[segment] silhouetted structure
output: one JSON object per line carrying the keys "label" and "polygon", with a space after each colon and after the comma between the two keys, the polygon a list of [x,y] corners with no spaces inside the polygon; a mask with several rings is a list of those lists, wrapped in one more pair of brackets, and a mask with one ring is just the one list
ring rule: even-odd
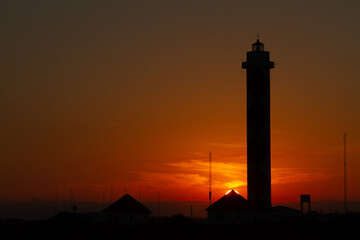
{"label": "silhouetted structure", "polygon": [[300,210],[302,214],[304,213],[304,209],[303,207],[304,203],[308,203],[308,209],[307,213],[310,213],[311,211],[311,204],[310,195],[300,195],[300,209],[302,210]]}
{"label": "silhouetted structure", "polygon": [[247,177],[248,199],[257,208],[262,209],[271,207],[271,165],[270,142],[270,69],[274,67],[274,62],[269,61],[269,52],[264,50],[264,44],[258,40],[252,46],[252,51],[247,52],[247,61],[242,63],[242,68],[247,69]]}
{"label": "silhouetted structure", "polygon": [[247,200],[235,191],[231,190],[230,192],[226,194],[221,198],[206,209],[207,213],[207,224],[213,224],[228,225],[245,223],[266,222],[278,222],[290,217],[301,215],[299,211],[291,208],[282,206],[272,207],[259,209],[257,205],[253,205],[250,201]]}
{"label": "silhouetted structure", "polygon": [[344,212],[346,213],[348,211],[347,206],[347,173],[346,168],[347,170],[346,155],[346,134],[345,132],[343,136],[344,146]]}
{"label": "silhouetted structure", "polygon": [[211,205],[211,150],[209,153],[209,205]]}
{"label": "silhouetted structure", "polygon": [[233,224],[246,222],[251,221],[251,213],[250,215],[251,208],[248,203],[248,201],[239,194],[232,190],[231,192],[226,194],[221,198],[215,202],[206,209],[208,217],[207,216],[208,223],[213,224]]}
{"label": "silhouetted structure", "polygon": [[138,223],[142,223],[147,222],[150,218],[151,211],[143,205],[128,194],[125,195],[105,209],[102,212],[104,216],[107,215],[105,218],[112,222],[131,223],[129,224]]}
{"label": "silhouetted structure", "polygon": [[65,212],[61,212],[54,218],[58,219],[73,222],[79,222],[95,224],[113,223],[120,224],[129,224],[133,225],[145,223],[150,221],[151,215],[151,211],[143,205],[128,194],[125,195],[109,206],[100,212],[83,212],[75,213],[75,209],[73,213]]}

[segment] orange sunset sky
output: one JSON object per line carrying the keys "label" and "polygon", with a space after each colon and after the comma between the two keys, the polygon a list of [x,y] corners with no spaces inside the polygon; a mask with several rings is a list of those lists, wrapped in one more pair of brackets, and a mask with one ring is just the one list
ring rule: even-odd
{"label": "orange sunset sky", "polygon": [[138,198],[141,192],[143,202],[157,200],[159,191],[162,200],[208,200],[208,154],[212,152],[212,168],[213,200],[219,199],[228,189],[234,188],[247,198],[246,179],[246,71],[240,67],[258,34],[276,67],[271,72],[271,111],[272,201],[277,202],[298,201],[300,194],[311,194],[312,200],[343,200],[343,133],[347,132],[348,197],[350,201],[360,200],[360,4],[358,0],[336,1],[279,1],[214,1],[165,1],[89,1],[1,0],[0,7],[0,200],[15,201],[29,200],[34,197],[53,201],[57,188],[59,199],[66,199],[70,187],[75,191],[77,200],[102,202],[103,194],[109,200],[111,187],[116,198],[127,192]]}

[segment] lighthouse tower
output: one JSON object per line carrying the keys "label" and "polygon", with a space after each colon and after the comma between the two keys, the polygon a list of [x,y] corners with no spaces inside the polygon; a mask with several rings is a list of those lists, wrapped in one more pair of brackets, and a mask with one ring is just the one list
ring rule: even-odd
{"label": "lighthouse tower", "polygon": [[271,207],[271,165],[270,142],[270,69],[274,67],[274,62],[270,61],[269,52],[264,50],[264,44],[258,40],[252,46],[252,51],[247,52],[247,61],[242,63],[242,68],[246,69],[247,79],[247,177],[248,199],[253,206],[260,209]]}

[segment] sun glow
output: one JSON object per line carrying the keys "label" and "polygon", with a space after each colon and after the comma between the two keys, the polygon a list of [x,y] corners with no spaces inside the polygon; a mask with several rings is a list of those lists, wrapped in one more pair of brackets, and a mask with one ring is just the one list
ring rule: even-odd
{"label": "sun glow", "polygon": [[246,186],[246,182],[239,180],[235,180],[233,181],[227,182],[224,184],[226,188],[231,189],[240,187],[245,186]]}
{"label": "sun glow", "polygon": [[228,191],[227,190],[226,195],[227,195],[232,191],[233,191],[238,194],[240,193],[236,190],[232,189]]}

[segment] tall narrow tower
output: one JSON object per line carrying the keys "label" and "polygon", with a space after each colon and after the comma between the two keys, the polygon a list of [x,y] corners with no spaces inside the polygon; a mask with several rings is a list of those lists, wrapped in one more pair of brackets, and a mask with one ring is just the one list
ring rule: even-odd
{"label": "tall narrow tower", "polygon": [[247,61],[242,63],[242,68],[246,69],[247,73],[247,176],[248,200],[258,208],[266,208],[271,206],[271,165],[270,142],[270,69],[274,67],[274,62],[270,62],[269,52],[264,50],[264,44],[258,40],[252,46],[252,51],[247,52]]}

